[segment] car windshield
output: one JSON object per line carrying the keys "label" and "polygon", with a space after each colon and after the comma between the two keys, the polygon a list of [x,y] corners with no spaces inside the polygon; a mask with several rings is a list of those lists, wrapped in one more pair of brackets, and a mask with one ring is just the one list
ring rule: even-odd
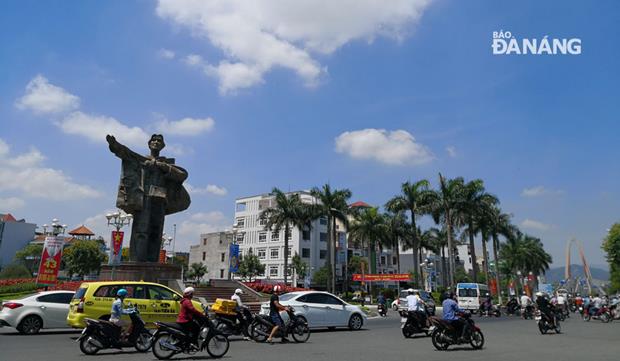
{"label": "car windshield", "polygon": [[297,296],[297,294],[289,293],[285,294],[283,294],[279,296],[279,301],[287,301]]}
{"label": "car windshield", "polygon": [[87,287],[82,287],[77,290],[73,297],[73,299],[81,299],[85,294],[87,290]]}

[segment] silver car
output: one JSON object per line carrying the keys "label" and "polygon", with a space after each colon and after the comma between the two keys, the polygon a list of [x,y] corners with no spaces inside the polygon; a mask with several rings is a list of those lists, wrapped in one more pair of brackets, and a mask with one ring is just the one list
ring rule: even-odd
{"label": "silver car", "polygon": [[45,291],[18,299],[6,301],[3,301],[0,307],[0,327],[11,327],[16,328],[21,334],[35,334],[44,328],[64,328],[69,327],[66,322],[70,302],[74,294],[72,291]]}

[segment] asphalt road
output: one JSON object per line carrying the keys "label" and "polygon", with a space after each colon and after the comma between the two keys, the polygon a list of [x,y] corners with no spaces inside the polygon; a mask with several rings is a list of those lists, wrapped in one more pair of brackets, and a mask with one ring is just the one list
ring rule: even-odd
{"label": "asphalt road", "polygon": [[[444,360],[448,357],[455,357],[461,360],[546,360],[578,360],[583,361],[620,360],[620,322],[603,324],[599,321],[585,322],[576,318],[572,318],[563,323],[563,333],[559,335],[552,334],[542,335],[538,332],[535,322],[506,317],[498,318],[475,318],[481,327],[486,340],[483,350],[474,351],[467,347],[452,347],[447,351],[436,351],[428,337],[409,339],[402,338],[399,327],[399,319],[395,312],[390,312],[389,317],[369,320],[363,330],[355,332],[346,330],[326,331],[314,331],[306,344],[264,344],[232,339],[230,350],[223,360],[267,360],[271,361],[336,360],[377,361],[422,359],[429,360]],[[152,353],[141,354],[132,349],[122,352],[111,350],[103,351],[94,356],[86,356],[81,353],[75,340],[80,332],[46,331],[36,336],[21,336],[11,329],[0,329],[0,361],[77,360],[113,361],[120,357],[124,360],[154,360]],[[192,356],[178,355],[173,359],[192,360],[207,360],[210,356],[205,352]]]}

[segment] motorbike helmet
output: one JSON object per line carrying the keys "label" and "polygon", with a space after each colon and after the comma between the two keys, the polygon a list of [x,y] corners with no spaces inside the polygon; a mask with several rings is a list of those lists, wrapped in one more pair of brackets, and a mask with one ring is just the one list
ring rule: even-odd
{"label": "motorbike helmet", "polygon": [[242,290],[238,288],[238,289],[235,290],[234,293],[240,295],[238,294],[243,294],[243,291]]}
{"label": "motorbike helmet", "polygon": [[128,293],[128,291],[126,289],[122,288],[117,291],[117,296],[120,297],[126,297]]}
{"label": "motorbike helmet", "polygon": [[275,285],[273,288],[273,292],[276,293],[277,293],[281,292],[282,288],[280,285]]}
{"label": "motorbike helmet", "polygon": [[413,294],[414,292],[415,291],[411,288],[410,287],[407,291],[408,294]]}
{"label": "motorbike helmet", "polygon": [[542,297],[545,295],[541,292],[536,292],[535,296],[536,295],[538,297]]}
{"label": "motorbike helmet", "polygon": [[195,290],[193,287],[188,287],[184,289],[183,294],[186,295],[193,294]]}

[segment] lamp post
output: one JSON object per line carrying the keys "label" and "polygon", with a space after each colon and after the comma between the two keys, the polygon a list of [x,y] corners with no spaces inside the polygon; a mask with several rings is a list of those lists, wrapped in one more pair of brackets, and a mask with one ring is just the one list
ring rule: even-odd
{"label": "lamp post", "polygon": [[[108,213],[106,216],[108,226],[113,226],[116,230],[116,232],[120,232],[123,227],[130,224],[132,220],[133,216],[129,214],[122,213],[117,211],[113,213]],[[114,253],[114,240],[115,239],[111,238],[110,245],[110,250],[109,262],[112,266],[111,278],[114,280],[114,275],[115,271],[116,263],[113,259]],[[119,250],[119,252],[122,252],[122,246]]]}
{"label": "lamp post", "polygon": [[42,226],[44,235],[47,236],[57,236],[60,234],[64,234],[65,230],[66,232],[67,225],[63,224],[63,225],[60,224],[58,219],[54,218],[51,225],[45,224]]}
{"label": "lamp post", "polygon": [[425,289],[428,293],[433,291],[432,274],[431,272],[434,270],[434,264],[431,260],[427,258],[421,265],[425,267],[423,269],[426,274],[425,281]]}

